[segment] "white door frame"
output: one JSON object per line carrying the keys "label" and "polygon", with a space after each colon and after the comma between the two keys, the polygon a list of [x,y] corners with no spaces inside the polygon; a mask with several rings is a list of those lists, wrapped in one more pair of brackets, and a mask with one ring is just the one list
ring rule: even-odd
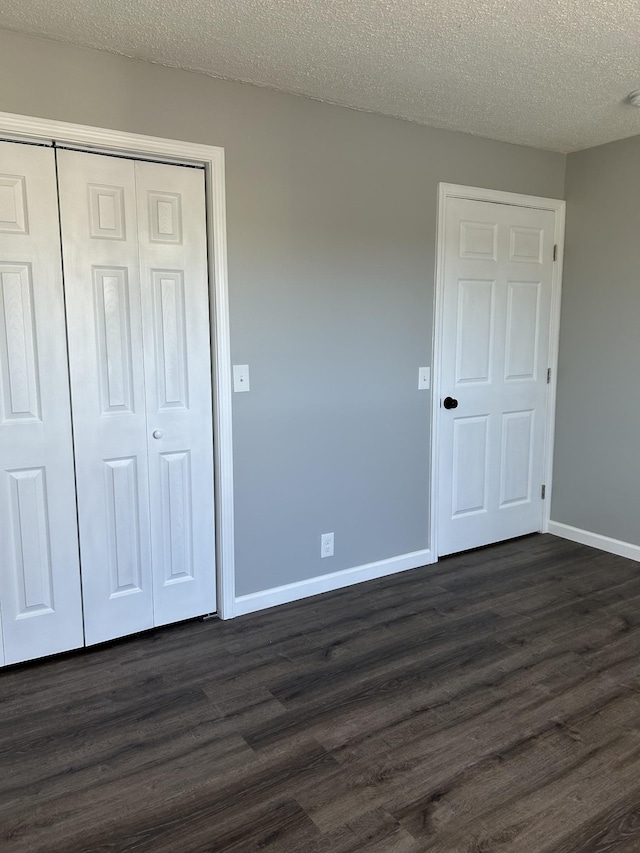
{"label": "white door frame", "polygon": [[552,486],[554,434],[562,273],[564,248],[565,213],[566,203],[562,200],[539,197],[446,183],[439,183],[434,302],[434,318],[432,366],[430,497],[430,516],[429,547],[435,563],[438,558],[437,525],[439,492],[439,422],[441,386],[441,367],[443,348],[443,318],[445,255],[444,234],[447,199],[458,198],[553,211],[555,215],[554,243],[558,245],[558,254],[553,270],[550,325],[549,362],[551,375],[545,423],[544,480],[546,487],[543,509],[542,532],[548,532]]}
{"label": "white door frame", "polygon": [[225,620],[235,615],[234,523],[233,508],[232,398],[227,260],[224,149],[217,147],[7,113],[0,112],[0,138],[13,141],[52,145],[57,144],[98,153],[118,154],[150,159],[158,159],[168,163],[199,165],[205,169],[208,240],[210,315],[212,334],[212,353],[216,535],[216,550],[218,598],[218,615]]}

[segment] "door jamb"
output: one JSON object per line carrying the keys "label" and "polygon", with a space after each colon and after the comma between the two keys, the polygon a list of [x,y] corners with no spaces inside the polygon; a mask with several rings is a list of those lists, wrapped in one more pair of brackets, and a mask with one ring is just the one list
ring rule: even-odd
{"label": "door jamb", "polygon": [[235,615],[234,525],[232,421],[232,398],[227,258],[224,148],[8,113],[0,112],[0,136],[3,140],[33,143],[50,146],[57,144],[100,153],[126,155],[172,163],[204,166],[205,173],[210,310],[214,434],[214,476],[215,480],[217,611],[221,618],[228,619]]}
{"label": "door jamb", "polygon": [[437,527],[439,490],[439,422],[441,378],[444,271],[445,253],[444,238],[446,207],[449,198],[459,198],[553,211],[555,215],[554,241],[558,248],[558,255],[553,267],[548,365],[552,369],[547,402],[544,459],[543,464],[546,489],[543,507],[542,532],[547,532],[549,527],[552,484],[556,397],[562,273],[563,268],[566,201],[561,200],[445,183],[440,182],[438,189],[438,205],[435,271],[432,370],[430,493],[429,547],[435,563],[438,559]]}

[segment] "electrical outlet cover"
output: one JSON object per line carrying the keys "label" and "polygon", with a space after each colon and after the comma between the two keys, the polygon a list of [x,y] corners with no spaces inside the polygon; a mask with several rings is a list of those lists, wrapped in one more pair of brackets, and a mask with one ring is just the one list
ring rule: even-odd
{"label": "electrical outlet cover", "polygon": [[326,533],[321,535],[321,556],[322,558],[334,556],[334,533],[332,532],[330,533]]}

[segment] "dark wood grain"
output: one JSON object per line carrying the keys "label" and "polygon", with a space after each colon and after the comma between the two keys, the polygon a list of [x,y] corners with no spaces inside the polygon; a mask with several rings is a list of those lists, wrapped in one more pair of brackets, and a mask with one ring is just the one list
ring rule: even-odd
{"label": "dark wood grain", "polygon": [[436,565],[234,620],[185,623],[83,652],[4,670],[0,675],[0,850],[5,853],[214,853],[270,850],[309,853],[595,853],[640,851],[640,567],[636,563],[545,535],[530,537],[447,558]]}

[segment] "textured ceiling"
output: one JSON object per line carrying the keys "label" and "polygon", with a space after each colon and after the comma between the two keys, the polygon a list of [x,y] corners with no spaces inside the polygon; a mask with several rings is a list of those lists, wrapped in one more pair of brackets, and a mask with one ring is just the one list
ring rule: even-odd
{"label": "textured ceiling", "polygon": [[0,27],[95,47],[146,60],[256,84],[436,126],[544,148],[570,151],[640,133],[640,111],[622,103],[629,91],[640,88],[640,8],[638,0],[3,0],[0,10]]}

